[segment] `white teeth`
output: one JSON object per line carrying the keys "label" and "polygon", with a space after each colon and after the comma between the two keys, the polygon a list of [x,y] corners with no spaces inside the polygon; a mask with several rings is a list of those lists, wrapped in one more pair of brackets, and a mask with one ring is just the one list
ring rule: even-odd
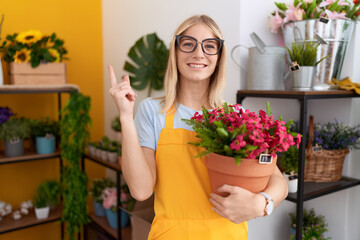
{"label": "white teeth", "polygon": [[195,68],[203,68],[207,65],[199,64],[189,64],[190,67]]}

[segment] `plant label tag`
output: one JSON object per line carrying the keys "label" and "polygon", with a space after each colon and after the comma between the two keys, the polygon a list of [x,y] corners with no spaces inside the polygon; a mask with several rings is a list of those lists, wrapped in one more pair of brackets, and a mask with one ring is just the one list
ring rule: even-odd
{"label": "plant label tag", "polygon": [[295,61],[296,62],[292,62],[292,64],[289,68],[291,72],[295,72],[301,69],[299,64]]}
{"label": "plant label tag", "polygon": [[271,164],[272,162],[273,157],[269,154],[261,154],[259,158],[259,163],[262,164]]}
{"label": "plant label tag", "polygon": [[322,151],[322,147],[320,146],[314,146],[313,148],[313,152],[317,152]]}
{"label": "plant label tag", "polygon": [[298,175],[292,175],[288,177],[289,182],[290,181],[293,180],[298,179]]}
{"label": "plant label tag", "polygon": [[319,21],[326,24],[329,22],[329,19],[325,17],[320,17]]}

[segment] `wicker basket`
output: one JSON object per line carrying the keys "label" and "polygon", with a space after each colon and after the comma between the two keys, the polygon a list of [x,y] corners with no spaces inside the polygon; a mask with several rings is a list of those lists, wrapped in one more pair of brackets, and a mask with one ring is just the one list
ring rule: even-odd
{"label": "wicker basket", "polygon": [[331,150],[324,150],[313,152],[312,142],[314,137],[314,125],[313,116],[310,116],[309,129],[309,140],[306,149],[305,171],[304,174],[304,181],[309,182],[334,182],[340,180],[342,176],[342,172],[345,156],[349,153],[349,149]]}

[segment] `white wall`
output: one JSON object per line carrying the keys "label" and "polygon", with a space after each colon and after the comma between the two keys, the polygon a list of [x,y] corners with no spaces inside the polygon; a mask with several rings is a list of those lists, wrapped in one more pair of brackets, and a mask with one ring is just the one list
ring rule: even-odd
{"label": "white wall", "polygon": [[[110,85],[107,70],[107,65],[112,63],[119,81],[121,76],[125,74],[123,66],[127,57],[127,52],[137,39],[146,34],[154,32],[168,45],[176,27],[186,18],[196,14],[206,14],[212,17],[220,26],[225,36],[228,51],[227,86],[223,99],[235,103],[237,89],[246,89],[246,73],[241,73],[242,81],[240,81],[240,71],[237,65],[233,63],[230,56],[231,48],[240,43],[253,47],[249,34],[255,31],[267,45],[279,45],[281,41],[281,34],[271,34],[267,26],[267,17],[275,8],[273,1],[263,0],[248,1],[244,0],[199,0],[195,1],[187,0],[178,1],[154,0],[150,1],[138,0],[127,1],[123,0],[103,0],[104,70],[104,84],[105,98],[104,102],[105,114],[105,134],[112,137],[110,126],[111,119],[117,115],[117,111],[108,93]],[[334,239],[351,240],[360,239],[360,230],[358,226],[360,219],[360,186],[332,194],[304,203],[306,208],[315,208],[316,212],[325,216],[329,224],[330,231],[328,235]],[[285,240],[289,238],[289,211],[295,212],[296,206],[293,202],[284,201],[271,216],[249,221],[249,239]],[[349,123],[360,123],[360,100],[338,99],[330,100],[313,100],[309,102],[309,114],[315,114],[316,121],[323,122],[331,120],[335,117],[340,120]],[[343,76],[353,76],[354,80],[360,83],[360,73],[357,65],[360,61],[360,46],[354,46],[354,41],[360,42],[360,36],[359,25],[349,51],[354,52],[347,59]],[[283,115],[285,119],[299,119],[299,103],[294,100],[287,100],[271,99],[274,116]],[[360,178],[360,153],[357,151],[347,158],[344,171],[346,175]],[[249,99],[244,100],[245,107],[255,111],[264,108],[266,99]],[[246,68],[247,51],[234,51],[235,58],[240,60],[242,65]],[[138,101],[146,96],[145,92],[138,92]]]}

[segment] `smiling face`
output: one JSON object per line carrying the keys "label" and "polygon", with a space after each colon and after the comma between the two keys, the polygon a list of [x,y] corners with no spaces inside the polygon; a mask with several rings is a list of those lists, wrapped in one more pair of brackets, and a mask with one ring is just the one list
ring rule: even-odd
{"label": "smiling face", "polygon": [[[187,53],[180,51],[178,47],[176,49],[176,54],[177,64],[178,70],[180,74],[180,81],[209,81],[211,76],[214,72],[216,67],[219,55],[208,55],[204,53],[201,47],[201,43],[198,44],[194,52]],[[196,38],[200,42],[205,39],[212,38],[216,38],[208,26],[203,23],[197,23],[186,30],[181,34]]]}

